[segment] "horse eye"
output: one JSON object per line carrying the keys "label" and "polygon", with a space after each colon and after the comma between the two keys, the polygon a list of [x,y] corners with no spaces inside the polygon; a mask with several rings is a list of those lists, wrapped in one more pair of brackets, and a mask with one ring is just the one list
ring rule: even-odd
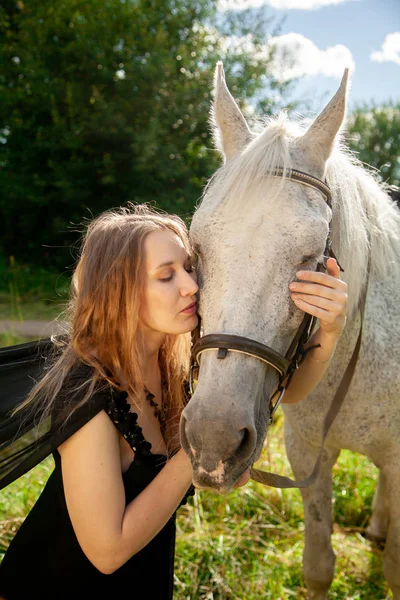
{"label": "horse eye", "polygon": [[306,255],[302,257],[301,262],[302,265],[311,263],[317,261],[318,259],[316,256],[312,255]]}

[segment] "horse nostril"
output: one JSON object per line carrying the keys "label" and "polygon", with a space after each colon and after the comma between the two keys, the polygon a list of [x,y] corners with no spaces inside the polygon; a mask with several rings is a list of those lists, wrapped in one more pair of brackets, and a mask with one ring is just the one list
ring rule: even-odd
{"label": "horse nostril", "polygon": [[240,430],[241,437],[242,435],[241,440],[239,445],[235,453],[235,457],[240,460],[244,461],[251,456],[254,450],[256,443],[255,432],[250,431],[247,427]]}
{"label": "horse nostril", "polygon": [[[195,457],[197,453],[192,444],[196,443],[189,431],[189,437],[188,434],[188,422],[184,414],[182,412],[180,423],[180,442],[183,449],[192,460]],[[190,442],[189,440],[190,437]]]}
{"label": "horse nostril", "polygon": [[184,414],[181,415],[179,430],[180,428],[180,441],[181,445],[184,450],[188,447],[188,443],[186,433],[185,431],[186,421]]}
{"label": "horse nostril", "polygon": [[247,428],[241,429],[242,439],[238,449],[238,452],[240,452],[241,448],[244,448],[247,444],[248,439],[249,437],[249,433]]}
{"label": "horse nostril", "polygon": [[231,426],[235,423],[230,423],[231,427],[227,427],[225,419],[210,419],[208,414],[193,413],[194,407],[189,405],[185,407],[181,416],[180,427],[180,441],[183,449],[192,461],[194,468],[199,468],[206,471],[215,471],[219,463],[234,462],[238,461],[242,464],[251,459],[257,445],[257,436],[255,426],[242,416],[241,423],[237,423],[237,428]]}

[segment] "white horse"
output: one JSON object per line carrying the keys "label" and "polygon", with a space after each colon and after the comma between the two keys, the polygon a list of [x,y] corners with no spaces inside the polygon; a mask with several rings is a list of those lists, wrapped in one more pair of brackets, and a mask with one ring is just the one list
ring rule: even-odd
{"label": "white horse", "polygon": [[[328,407],[352,353],[360,327],[359,305],[368,288],[362,343],[354,376],[344,403],[328,434],[320,472],[316,483],[302,491],[305,519],[304,575],[311,599],[326,599],[334,574],[335,557],[331,544],[332,518],[332,468],[342,447],[369,457],[380,471],[368,536],[385,539],[384,572],[395,599],[400,600],[400,314],[399,289],[400,213],[383,185],[344,148],[342,132],[345,120],[347,71],[335,96],[310,126],[292,121],[283,113],[268,122],[260,133],[252,133],[226,85],[222,64],[217,64],[211,118],[218,147],[225,161],[208,183],[193,217],[189,233],[199,257],[200,285],[200,310],[203,334],[232,334],[253,339],[284,355],[304,315],[290,300],[288,286],[299,268],[315,269],[323,254],[330,223],[332,248],[344,270],[343,277],[349,285],[349,311],[346,327],[326,375],[309,397],[296,405],[283,405],[286,449],[296,480],[309,476],[321,445],[321,427]],[[192,460],[194,484],[226,493],[260,454],[268,426],[268,399],[277,384],[277,372],[253,356],[228,351],[225,360],[218,360],[216,349],[202,353],[200,373],[195,393],[183,413],[181,424],[182,445]],[[270,176],[281,166],[286,174],[295,169],[327,182],[332,192],[332,211],[321,192],[287,177]]]}

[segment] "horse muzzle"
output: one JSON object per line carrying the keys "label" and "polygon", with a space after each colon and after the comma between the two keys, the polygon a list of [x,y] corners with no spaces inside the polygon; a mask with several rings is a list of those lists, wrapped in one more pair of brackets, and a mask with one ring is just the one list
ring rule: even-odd
{"label": "horse muzzle", "polygon": [[207,411],[203,410],[198,398],[193,397],[182,413],[180,429],[181,445],[191,459],[194,485],[199,488],[210,489],[223,493],[230,490],[251,465],[257,446],[257,433],[254,425],[245,413],[236,416],[223,414],[210,416]]}

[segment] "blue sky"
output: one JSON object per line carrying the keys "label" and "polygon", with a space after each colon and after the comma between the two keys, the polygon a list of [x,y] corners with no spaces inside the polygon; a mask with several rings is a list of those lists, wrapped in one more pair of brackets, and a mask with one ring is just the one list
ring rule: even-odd
{"label": "blue sky", "polygon": [[319,111],[337,88],[346,63],[352,67],[350,92],[348,98],[350,109],[367,102],[384,103],[390,100],[400,102],[400,0],[219,0],[226,6],[235,9],[265,5],[268,13],[275,18],[275,23],[283,21],[279,35],[275,40],[278,49],[292,57],[292,72],[300,77],[293,93],[293,98],[308,98],[310,109]]}

